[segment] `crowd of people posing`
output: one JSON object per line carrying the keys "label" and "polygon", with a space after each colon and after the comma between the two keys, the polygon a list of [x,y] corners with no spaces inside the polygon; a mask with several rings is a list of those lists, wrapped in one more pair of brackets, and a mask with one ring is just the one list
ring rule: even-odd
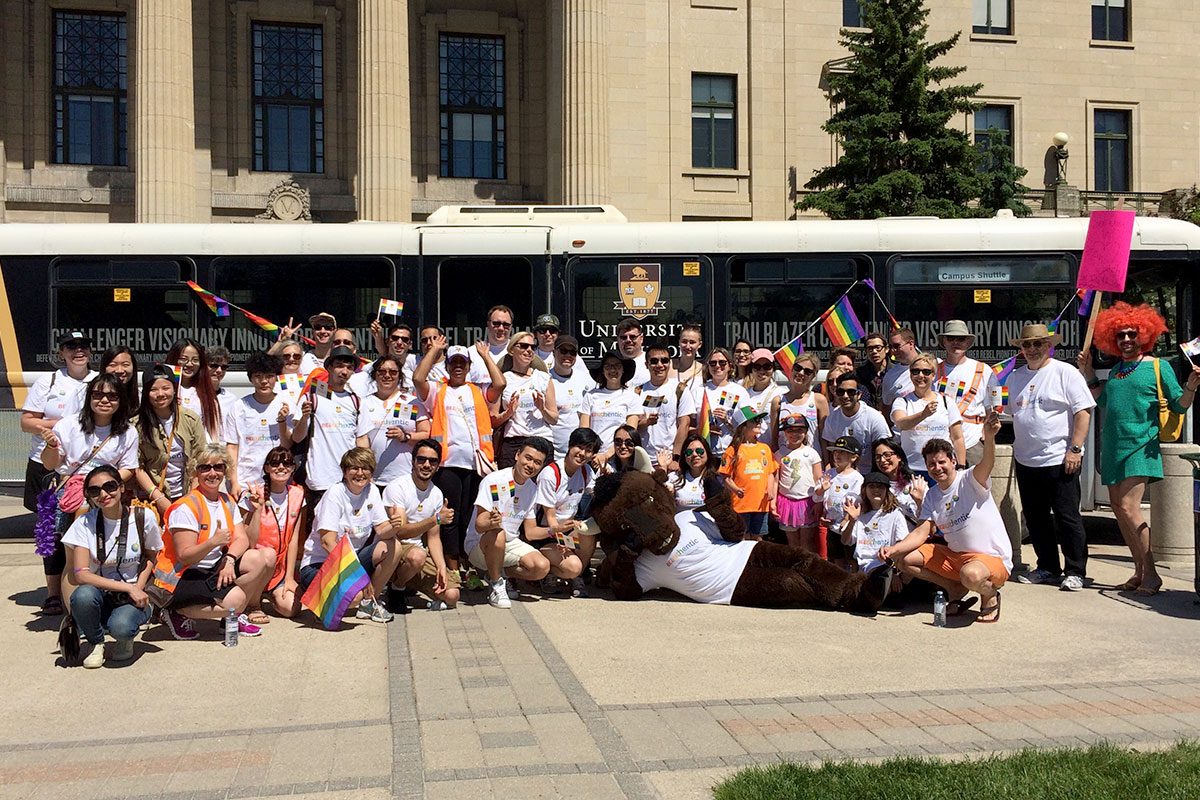
{"label": "crowd of people posing", "polygon": [[1152,309],[1118,303],[1099,317],[1096,346],[1119,360],[1102,386],[1085,352],[1077,367],[1051,357],[1058,334],[1033,324],[1012,342],[1024,358],[1001,391],[995,371],[967,355],[975,338],[962,320],[943,323],[936,353],[921,352],[909,328],[867,335],[858,349],[835,349],[829,363],[803,352],[784,375],[772,352],[745,341],[705,350],[700,325],[684,325],[676,343],[646,343],[638,320],[622,320],[615,344],[590,369],[581,363],[578,342],[549,314],[517,333],[511,310],[499,305],[488,312],[486,341],[452,347],[439,327],[371,324],[377,353],[361,358],[352,334],[326,312],[309,318],[313,349],[303,349],[292,326],[244,364],[252,391],[240,397],[224,387],[230,352],[185,339],[143,372],[125,347],[106,351],[93,372],[90,340],[75,330],[58,339],[60,368],[37,379],[22,410],[21,428],[32,435],[24,501],[32,512],[52,487],[54,540],[44,561],[47,616],[69,613],[86,643],[85,667],[130,659],[136,633],[157,615],[176,639],[196,639],[195,621],[237,615],[240,634],[257,637],[272,618],[300,615],[301,597],[340,538],[348,537],[372,583],[355,605],[357,617],[384,623],[422,597],[431,611],[455,607],[462,587],[485,589],[490,604],[506,609],[521,590],[586,597],[597,540],[583,523],[596,476],[634,468],[664,470],[680,512],[704,507],[706,479],[722,478],[751,538],[774,537],[856,570],[894,563],[898,590],[917,577],[948,591],[952,615],[979,601],[979,623],[1000,619],[1000,590],[1013,570],[1012,544],[989,491],[1000,412],[1012,414],[1017,482],[1038,564],[1017,580],[1083,589],[1088,551],[1079,510],[1079,473],[1093,408],[1106,408],[1100,469],[1135,564],[1125,588],[1151,594],[1160,588],[1140,507],[1145,484],[1162,476],[1157,427],[1160,396],[1176,412],[1188,408],[1200,383],[1200,368],[1193,368],[1182,387],[1173,370],[1149,355],[1166,325]]}

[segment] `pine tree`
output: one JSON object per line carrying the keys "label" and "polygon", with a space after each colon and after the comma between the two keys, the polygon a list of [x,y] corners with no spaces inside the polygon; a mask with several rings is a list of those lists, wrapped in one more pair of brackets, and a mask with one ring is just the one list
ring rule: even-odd
{"label": "pine tree", "polygon": [[900,215],[970,216],[977,213],[966,204],[980,195],[974,147],[960,127],[962,115],[974,113],[978,105],[971,101],[983,85],[941,85],[965,71],[965,67],[935,66],[933,62],[952,50],[960,35],[928,44],[925,0],[863,0],[863,21],[868,31],[842,31],[842,45],[852,53],[848,72],[830,75],[831,97],[838,109],[822,127],[839,141],[843,153],[835,165],[818,171],[805,187],[816,191],[797,204],[802,209],[818,209],[834,219],[865,218]]}
{"label": "pine tree", "polygon": [[985,143],[978,146],[980,193],[978,205],[979,212],[991,216],[996,210],[1007,209],[1021,217],[1028,216],[1032,210],[1021,200],[1021,195],[1029,190],[1019,182],[1027,174],[1027,170],[1015,164],[1013,150],[1003,132],[991,127],[986,133]]}

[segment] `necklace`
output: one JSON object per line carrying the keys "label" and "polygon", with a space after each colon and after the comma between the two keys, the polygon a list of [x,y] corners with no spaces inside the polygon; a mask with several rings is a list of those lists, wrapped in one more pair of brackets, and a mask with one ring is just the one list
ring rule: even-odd
{"label": "necklace", "polygon": [[1137,360],[1130,362],[1123,362],[1111,372],[1116,379],[1124,379],[1134,372],[1140,364],[1142,360],[1142,356],[1140,354]]}

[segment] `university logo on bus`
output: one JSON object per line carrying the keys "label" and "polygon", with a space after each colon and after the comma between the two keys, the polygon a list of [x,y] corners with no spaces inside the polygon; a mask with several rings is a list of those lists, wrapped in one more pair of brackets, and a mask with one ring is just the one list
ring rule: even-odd
{"label": "university logo on bus", "polygon": [[614,303],[614,309],[621,311],[639,320],[657,315],[660,310],[665,309],[667,303],[659,300],[661,288],[661,264],[652,264],[640,263],[638,264],[618,264],[618,274],[619,300]]}

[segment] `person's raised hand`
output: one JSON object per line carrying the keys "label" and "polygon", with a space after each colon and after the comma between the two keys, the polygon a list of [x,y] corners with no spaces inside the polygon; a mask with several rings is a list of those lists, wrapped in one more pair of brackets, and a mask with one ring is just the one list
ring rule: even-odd
{"label": "person's raised hand", "polygon": [[857,521],[861,514],[861,505],[856,497],[850,496],[845,499],[843,505],[843,509],[846,517],[852,521]]}
{"label": "person's raised hand", "polygon": [[490,358],[490,353],[488,345],[485,341],[481,340],[475,343],[475,349],[481,356]]}
{"label": "person's raised hand", "polygon": [[1200,388],[1200,366],[1193,364],[1190,372],[1185,381],[1185,388],[1195,392]]}
{"label": "person's raised hand", "polygon": [[277,338],[281,341],[286,340],[290,340],[296,338],[296,334],[301,326],[295,325],[293,317],[289,315],[288,323],[280,327]]}
{"label": "person's raised hand", "polygon": [[1093,359],[1091,349],[1087,348],[1080,351],[1077,357],[1077,364],[1080,371],[1086,376],[1090,375],[1094,373],[1093,366]]}

